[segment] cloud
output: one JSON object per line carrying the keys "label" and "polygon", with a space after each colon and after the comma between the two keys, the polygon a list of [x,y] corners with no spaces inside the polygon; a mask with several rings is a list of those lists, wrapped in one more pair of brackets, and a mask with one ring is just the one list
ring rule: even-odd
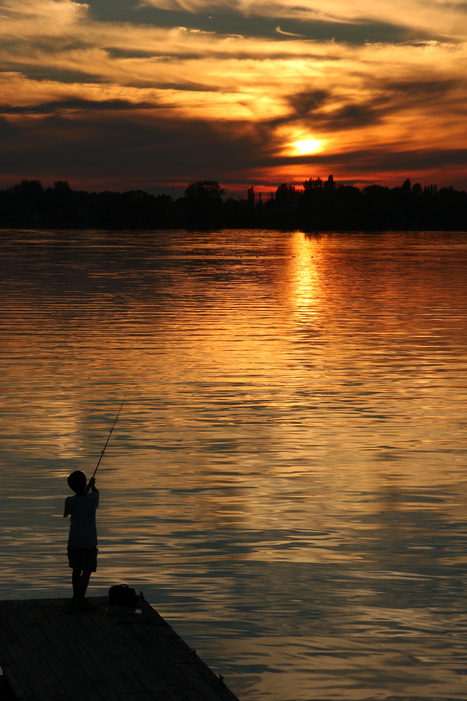
{"label": "cloud", "polygon": [[279,34],[286,36],[297,37],[302,38],[306,38],[306,35],[291,32],[283,31],[279,26],[276,27],[276,32]]}
{"label": "cloud", "polygon": [[433,36],[458,37],[464,35],[460,27],[464,26],[467,18],[467,8],[465,3],[453,3],[447,0],[405,0],[402,12],[398,12],[394,0],[381,0],[371,3],[366,0],[356,0],[350,4],[347,0],[327,0],[326,4],[317,1],[303,2],[295,0],[281,0],[281,2],[269,2],[265,0],[224,0],[220,3],[213,0],[142,0],[142,5],[164,10],[195,13],[206,12],[235,12],[247,17],[256,16],[280,18],[294,18],[306,22],[347,23],[361,25],[373,22],[391,24],[395,23],[413,30],[417,36],[423,31],[431,32]]}
{"label": "cloud", "polygon": [[[112,173],[112,182],[122,184],[123,189],[148,188],[160,183],[182,182],[186,183],[200,179],[213,179],[224,180],[228,173],[229,180],[245,180],[245,173],[256,164],[267,163],[269,145],[266,140],[267,133],[239,124],[218,124],[204,120],[159,118],[156,122],[151,111],[136,112],[126,109],[114,111],[110,123],[106,114],[94,109],[71,119],[66,115],[51,114],[40,119],[28,120],[20,125],[20,136],[15,143],[8,133],[2,147],[2,167],[17,178],[30,177],[53,181],[64,178],[76,186],[86,183],[88,188],[97,183],[104,189],[109,189],[109,174]],[[22,165],[22,176],[17,170],[19,161]]]}
{"label": "cloud", "polygon": [[301,91],[292,95],[287,98],[294,112],[299,116],[304,117],[315,113],[320,108],[326,104],[331,98],[331,93],[327,90],[312,90],[310,91]]}
{"label": "cloud", "polygon": [[[439,162],[447,162],[447,153],[461,152],[467,141],[466,87],[467,41],[458,38],[467,7],[440,2],[422,3],[410,0],[396,11],[394,1],[377,3],[329,1],[324,15],[317,3],[252,3],[247,0],[217,4],[166,0],[150,0],[140,12],[126,1],[125,22],[99,18],[100,0],[90,5],[62,0],[0,0],[0,134],[9,157],[1,165],[5,178],[27,169],[58,168],[61,179],[67,179],[66,166],[79,177],[96,172],[123,180],[126,166],[129,180],[139,177],[138,170],[151,180],[150,162],[162,177],[164,167],[171,178],[193,178],[196,171],[210,178],[236,177],[243,167],[245,180],[276,177],[280,167],[299,178],[306,164],[329,164],[347,174],[352,161],[348,154],[373,153],[374,158],[352,160],[376,169],[377,158],[390,165],[389,153],[416,154],[428,152],[444,154]],[[290,155],[293,141],[311,139],[323,141],[322,152],[304,160]],[[308,37],[319,18],[319,32],[347,29],[348,42]],[[382,41],[365,41],[365,33],[376,29]],[[235,16],[235,32],[215,29],[229,26]],[[176,16],[181,22],[168,26],[164,23]],[[395,16],[404,29],[396,29]],[[415,161],[428,168],[422,158]]]}
{"label": "cloud", "polygon": [[31,38],[39,36],[44,40],[58,39],[63,41],[70,31],[74,33],[87,14],[89,6],[67,0],[39,0],[35,2],[31,0],[3,0],[0,4],[0,16],[2,20],[0,27],[0,35],[11,44],[16,41],[23,42]]}

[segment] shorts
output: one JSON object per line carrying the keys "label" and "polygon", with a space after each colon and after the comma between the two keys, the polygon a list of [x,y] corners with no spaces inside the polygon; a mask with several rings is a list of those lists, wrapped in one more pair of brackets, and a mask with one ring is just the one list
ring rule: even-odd
{"label": "shorts", "polygon": [[98,549],[94,547],[92,548],[77,548],[68,546],[67,551],[70,569],[83,571],[86,570],[91,572],[95,572],[97,568],[97,559]]}

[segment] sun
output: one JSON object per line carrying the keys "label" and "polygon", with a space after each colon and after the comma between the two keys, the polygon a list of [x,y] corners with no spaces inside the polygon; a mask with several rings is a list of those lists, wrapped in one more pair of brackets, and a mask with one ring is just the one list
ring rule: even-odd
{"label": "sun", "polygon": [[306,156],[321,153],[325,148],[325,141],[316,138],[314,134],[303,128],[287,126],[282,126],[278,128],[277,136],[280,141],[282,146],[281,151],[282,155],[289,157]]}
{"label": "sun", "polygon": [[322,150],[323,145],[321,141],[316,139],[304,139],[302,140],[298,140],[292,143],[295,149],[296,155],[306,155],[318,153]]}

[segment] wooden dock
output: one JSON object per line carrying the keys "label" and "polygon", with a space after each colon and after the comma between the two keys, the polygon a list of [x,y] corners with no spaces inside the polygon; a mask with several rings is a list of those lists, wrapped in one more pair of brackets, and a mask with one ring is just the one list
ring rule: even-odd
{"label": "wooden dock", "polygon": [[[70,612],[68,599],[47,599],[0,601],[0,662],[5,679],[17,701],[143,701],[149,700],[172,701],[239,701],[224,684],[151,606],[143,600],[139,606],[140,614],[120,608],[109,610],[107,597],[94,597],[87,600],[96,607],[96,611]],[[0,698],[7,697],[8,691],[4,689]]]}

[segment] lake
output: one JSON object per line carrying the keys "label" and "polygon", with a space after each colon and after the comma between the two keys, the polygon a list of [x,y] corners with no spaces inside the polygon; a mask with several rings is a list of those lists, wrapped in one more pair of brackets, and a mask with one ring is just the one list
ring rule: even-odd
{"label": "lake", "polygon": [[326,233],[310,236],[300,231],[0,231],[1,236],[0,515],[1,599],[71,596],[71,581],[66,559],[67,522],[62,516],[67,474],[76,469],[92,474],[126,392],[126,400],[96,476],[102,499],[98,512],[99,564],[88,591],[90,596],[104,595],[112,584],[125,582],[143,594],[243,701],[367,701],[387,700],[451,701],[467,699],[467,442],[467,232]]}

